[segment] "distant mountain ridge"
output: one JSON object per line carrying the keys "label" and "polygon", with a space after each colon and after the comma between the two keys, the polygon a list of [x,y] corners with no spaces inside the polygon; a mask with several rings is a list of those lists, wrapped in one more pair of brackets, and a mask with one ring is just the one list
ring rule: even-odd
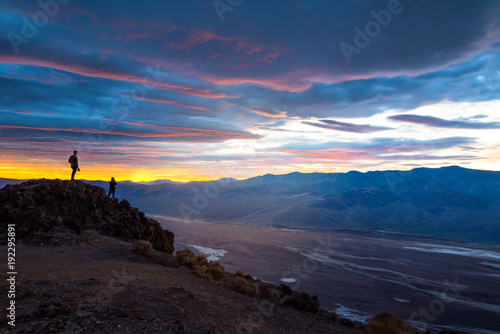
{"label": "distant mountain ridge", "polygon": [[354,171],[346,173],[292,173],[284,175],[269,174],[235,182],[225,183],[215,181],[180,184],[138,185],[121,187],[119,193],[147,213],[187,220],[195,220],[262,226],[315,229],[380,229],[467,241],[500,243],[500,172],[475,170],[453,166],[435,169],[419,168],[408,171],[377,171],[362,173]]}
{"label": "distant mountain ridge", "polygon": [[[268,174],[243,180],[178,183],[164,182],[141,184],[127,182],[118,184],[117,195],[148,214],[190,221],[204,221],[261,226],[270,226],[309,229],[380,229],[398,232],[418,234],[466,241],[500,243],[500,172],[468,169],[456,166],[432,169],[428,168],[418,168],[408,171],[373,171],[364,173],[353,171],[346,173],[293,173],[282,175]],[[107,188],[107,182],[89,182],[103,187]]]}

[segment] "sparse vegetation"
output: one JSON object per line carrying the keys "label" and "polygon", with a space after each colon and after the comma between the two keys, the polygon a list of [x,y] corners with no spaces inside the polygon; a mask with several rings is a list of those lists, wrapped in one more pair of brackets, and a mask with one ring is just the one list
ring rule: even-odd
{"label": "sparse vegetation", "polygon": [[176,251],[176,256],[181,259],[182,263],[187,267],[194,270],[197,262],[197,259],[193,252],[188,249],[183,249],[185,250],[180,250]]}
{"label": "sparse vegetation", "polygon": [[[311,296],[306,292],[299,292],[291,290],[289,286],[282,284],[278,287],[269,283],[254,280],[252,276],[243,272],[242,270],[238,270],[235,275],[230,275],[226,278],[226,271],[221,265],[219,261],[210,261],[203,255],[196,255],[188,249],[176,251],[176,256],[181,260],[183,265],[195,271],[198,276],[212,281],[217,280],[217,284],[227,287],[241,294],[261,300],[266,300],[274,304],[289,305],[301,311],[309,312],[338,323],[343,326],[355,329],[357,326],[355,322],[349,319],[343,318],[339,318],[337,314],[320,307],[320,304],[317,296]],[[393,313],[387,312],[382,312],[372,317],[368,325],[358,327],[364,332],[368,334],[419,334],[416,330]]]}
{"label": "sparse vegetation", "polygon": [[253,276],[249,274],[247,274],[245,275],[243,271],[239,270],[237,270],[236,272],[236,276],[237,275],[241,277],[243,277],[247,279],[253,280]]}
{"label": "sparse vegetation", "polygon": [[290,305],[300,310],[312,313],[319,313],[319,299],[315,296],[311,296],[306,292],[300,292],[292,291],[291,295],[288,295],[283,298],[283,305]]}
{"label": "sparse vegetation", "polygon": [[266,283],[264,284],[260,284],[259,287],[259,294],[261,299],[270,301],[272,303],[279,303],[281,296],[280,292],[272,285],[268,284],[270,283]]}
{"label": "sparse vegetation", "polygon": [[202,255],[195,256],[193,252],[188,249],[176,251],[176,256],[180,258],[183,264],[187,267],[194,270],[199,277],[206,278],[212,281],[215,279],[220,279],[224,277],[226,272],[222,266],[219,261],[209,261],[206,256]]}
{"label": "sparse vegetation", "polygon": [[[273,285],[268,283],[256,282],[251,278],[251,275],[244,275],[242,271],[238,270],[235,277],[227,283],[228,287],[235,291],[248,296],[262,300],[267,300],[274,304],[278,304],[289,305],[299,310],[314,313],[319,313],[320,309],[318,299],[315,295],[311,297],[308,293],[292,291],[288,286],[282,284],[278,289]],[[331,320],[335,321],[337,317],[335,313],[330,313],[323,309],[323,315],[327,316]]]}
{"label": "sparse vegetation", "polygon": [[201,266],[199,265],[195,267],[195,271],[198,276],[204,278],[208,278],[211,282],[213,279],[214,278],[210,275],[208,266],[204,265]]}
{"label": "sparse vegetation", "polygon": [[327,309],[320,307],[318,313],[320,315],[321,315],[326,318],[332,320],[330,321],[336,322],[338,319],[338,315],[334,312],[332,311],[328,311]]}
{"label": "sparse vegetation", "polygon": [[388,311],[384,311],[377,314],[371,318],[369,324],[366,328],[366,332],[370,334],[418,334],[418,331],[413,327],[404,321],[394,313]]}
{"label": "sparse vegetation", "polygon": [[150,255],[153,248],[152,244],[148,241],[144,240],[137,240],[133,243],[136,253],[143,256],[148,256]]}
{"label": "sparse vegetation", "polygon": [[260,294],[260,289],[258,284],[254,283],[249,283],[247,279],[238,275],[237,277],[233,278],[229,284],[229,287],[233,290],[242,294],[252,297],[258,297]]}

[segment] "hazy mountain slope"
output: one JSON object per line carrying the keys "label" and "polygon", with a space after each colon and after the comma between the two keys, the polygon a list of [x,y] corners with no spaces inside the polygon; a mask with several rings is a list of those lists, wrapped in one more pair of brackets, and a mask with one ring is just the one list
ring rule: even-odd
{"label": "hazy mountain slope", "polygon": [[299,228],[347,228],[384,229],[464,240],[500,243],[500,173],[452,167],[435,169],[420,168],[409,171],[399,171],[332,173],[323,173],[275,175],[269,174],[233,183],[207,182],[192,182],[185,184],[127,185],[119,186],[118,195],[129,199],[133,204],[152,214],[174,217],[185,220],[202,220],[240,224],[281,226]]}
{"label": "hazy mountain slope", "polygon": [[4,178],[0,178],[0,189],[9,184],[13,185],[16,184],[23,182],[25,180],[10,179]]}

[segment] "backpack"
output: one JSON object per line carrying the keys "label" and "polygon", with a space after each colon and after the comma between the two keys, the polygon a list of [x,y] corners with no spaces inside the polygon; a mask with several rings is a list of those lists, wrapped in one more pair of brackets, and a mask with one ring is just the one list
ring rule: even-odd
{"label": "backpack", "polygon": [[72,163],[73,157],[73,155],[69,157],[68,162],[68,163]]}

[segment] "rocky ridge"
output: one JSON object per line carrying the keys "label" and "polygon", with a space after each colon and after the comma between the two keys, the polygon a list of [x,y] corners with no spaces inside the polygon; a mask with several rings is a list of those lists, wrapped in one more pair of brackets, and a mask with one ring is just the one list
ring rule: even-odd
{"label": "rocky ridge", "polygon": [[104,235],[127,241],[140,240],[150,241],[154,249],[171,254],[174,249],[174,234],[168,230],[164,230],[158,222],[145,216],[143,212],[130,206],[129,202],[125,199],[120,202],[116,199],[109,198],[103,188],[91,185],[81,181],[71,181],[40,179],[27,181],[16,185],[8,185],[0,190],[0,215],[2,223],[0,227],[0,240],[6,241],[7,224],[16,224],[16,239],[33,239],[49,242],[62,242],[55,236],[67,232],[82,238],[82,232],[86,230],[96,230]]}

